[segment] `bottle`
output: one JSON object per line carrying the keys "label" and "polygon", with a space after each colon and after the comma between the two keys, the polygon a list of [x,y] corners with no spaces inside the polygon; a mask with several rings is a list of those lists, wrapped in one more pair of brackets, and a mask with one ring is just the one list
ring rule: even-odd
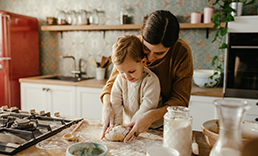
{"label": "bottle", "polygon": [[92,18],[91,22],[93,22],[90,24],[97,25],[99,24],[98,11],[96,9],[93,9],[92,14]]}
{"label": "bottle", "polygon": [[105,25],[105,15],[104,11],[101,10],[99,11],[98,12],[99,25]]}
{"label": "bottle", "polygon": [[216,100],[214,101],[214,105],[216,106],[219,117],[219,136],[210,153],[209,156],[239,156],[243,155],[241,153],[243,149],[243,146],[241,132],[241,123],[244,116],[246,112],[251,106],[246,102],[248,101],[238,100],[227,99],[223,99],[221,100]]}
{"label": "bottle", "polygon": [[87,12],[84,10],[80,10],[78,13],[78,19],[77,24],[80,25],[87,25]]}
{"label": "bottle", "polygon": [[121,8],[120,15],[120,23],[121,25],[126,24],[127,24],[128,13],[126,8],[124,7],[126,6],[122,6]]}
{"label": "bottle", "polygon": [[164,115],[164,123],[163,142],[163,146],[165,147],[169,147],[175,149],[183,156],[191,156],[192,152],[191,150],[192,140],[192,118],[187,107],[179,106],[171,106],[167,108],[168,112]]}
{"label": "bottle", "polygon": [[60,25],[65,25],[66,23],[66,14],[63,10],[59,10],[57,17],[57,24]]}

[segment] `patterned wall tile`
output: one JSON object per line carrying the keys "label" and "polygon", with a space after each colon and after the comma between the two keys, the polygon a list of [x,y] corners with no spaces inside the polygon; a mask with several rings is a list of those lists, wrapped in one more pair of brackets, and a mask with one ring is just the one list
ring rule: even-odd
{"label": "patterned wall tile", "polygon": [[[121,7],[124,5],[133,9],[134,23],[137,24],[142,24],[143,18],[146,15],[156,10],[165,9],[170,11],[178,17],[179,22],[190,22],[190,16],[191,12],[203,12],[203,8],[207,6],[211,6],[215,0],[207,1],[209,0],[0,0],[0,9],[20,14],[36,17],[39,22],[39,30],[41,25],[46,25],[46,17],[51,16],[56,17],[60,9],[66,11],[73,10],[78,11],[82,9],[89,11],[93,9],[103,10],[105,14],[105,18],[104,20],[106,25],[115,25],[119,24]],[[102,56],[110,57],[112,50],[112,46],[116,39],[126,34],[131,34],[140,35],[140,31],[125,31],[120,31],[92,31],[72,31],[60,33],[61,32],[54,32],[40,31],[40,67],[42,75],[51,74],[71,75],[70,71],[74,68],[74,63],[72,59],[63,59],[59,56],[70,55],[75,57],[76,64],[76,68],[79,69],[79,60],[82,59],[81,64],[82,71],[85,71],[88,76],[95,76],[95,67],[88,61],[93,58],[100,62]],[[223,60],[223,53],[218,53],[218,43],[211,43],[215,34],[214,30],[210,29],[208,40],[206,37],[206,29],[182,29],[180,32],[180,37],[184,39],[189,45],[191,48],[193,56],[194,68],[205,68],[209,69],[212,68],[211,61],[214,55],[220,55],[220,59]],[[245,14],[257,12],[258,0],[253,6],[247,6],[243,9]],[[107,77],[111,73],[112,65],[107,69]]]}

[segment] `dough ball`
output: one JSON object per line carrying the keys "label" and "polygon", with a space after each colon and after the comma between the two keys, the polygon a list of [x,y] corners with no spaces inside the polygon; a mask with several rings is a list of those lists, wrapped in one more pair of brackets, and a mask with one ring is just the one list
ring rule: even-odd
{"label": "dough ball", "polygon": [[109,133],[105,134],[105,139],[110,141],[114,141],[121,142],[124,140],[125,135],[123,134],[127,129],[122,126],[123,125],[118,125],[120,126],[113,127],[111,131]]}

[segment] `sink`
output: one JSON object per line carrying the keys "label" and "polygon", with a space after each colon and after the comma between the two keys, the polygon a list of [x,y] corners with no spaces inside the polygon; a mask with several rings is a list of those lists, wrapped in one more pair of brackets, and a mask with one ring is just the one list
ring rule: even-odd
{"label": "sink", "polygon": [[93,77],[76,77],[62,76],[51,76],[53,77],[39,78],[42,79],[54,80],[63,81],[68,81],[75,82],[91,79],[95,78]]}

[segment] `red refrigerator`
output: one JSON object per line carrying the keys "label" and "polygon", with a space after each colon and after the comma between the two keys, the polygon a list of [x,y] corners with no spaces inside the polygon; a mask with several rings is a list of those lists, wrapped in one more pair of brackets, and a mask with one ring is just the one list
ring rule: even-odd
{"label": "red refrigerator", "polygon": [[20,87],[19,78],[34,76],[39,75],[39,45],[38,26],[38,22],[36,18],[12,13],[0,10],[0,106],[6,105],[10,108],[11,107],[18,107],[20,110]]}

